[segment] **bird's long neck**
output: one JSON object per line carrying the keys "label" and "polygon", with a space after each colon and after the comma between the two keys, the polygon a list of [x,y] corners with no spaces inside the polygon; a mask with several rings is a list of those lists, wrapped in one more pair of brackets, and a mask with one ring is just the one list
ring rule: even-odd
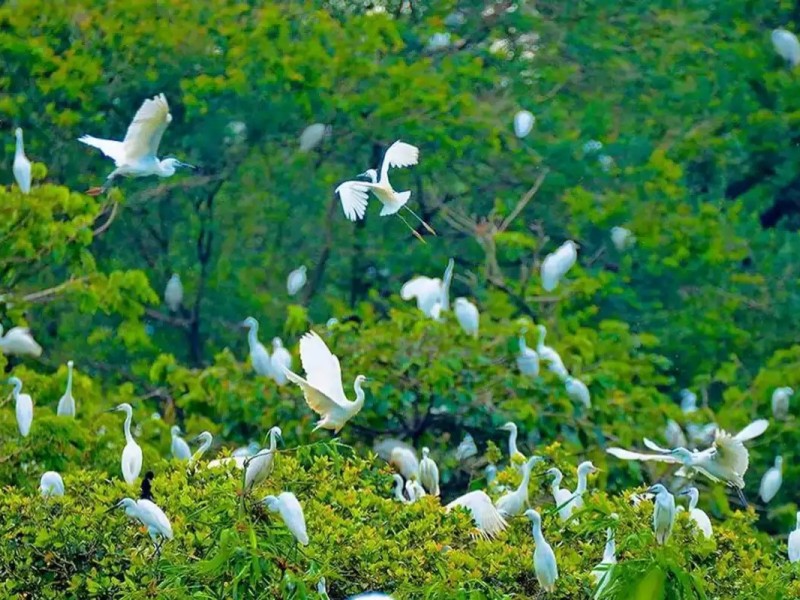
{"label": "bird's long neck", "polygon": [[531,467],[530,463],[526,463],[523,468],[523,474],[521,482],[519,486],[518,490],[527,490],[530,481],[531,471]]}
{"label": "bird's long neck", "polygon": [[169,177],[175,174],[176,170],[174,166],[170,163],[165,160],[157,161],[158,167],[157,175],[161,177]]}
{"label": "bird's long neck", "polygon": [[510,430],[508,446],[509,444],[509,453],[512,457],[518,452],[517,445],[517,438],[518,432],[516,428]]}
{"label": "bird's long neck", "polygon": [[584,471],[578,471],[578,481],[577,486],[575,492],[576,495],[581,495],[586,492],[587,486],[587,478],[588,474]]}
{"label": "bird's long neck", "polygon": [[68,378],[67,382],[66,391],[67,394],[71,394],[72,390],[73,374],[73,367],[70,363],[68,366]]}
{"label": "bird's long neck", "polygon": [[354,384],[354,388],[356,396],[352,409],[357,412],[363,407],[365,399],[365,394],[360,381],[358,379]]}
{"label": "bird's long neck", "polygon": [[395,496],[400,502],[404,501],[403,494],[403,486],[402,479],[396,477],[395,482]]}
{"label": "bird's long neck", "polygon": [[250,327],[248,334],[248,341],[251,348],[254,348],[258,343],[258,325],[253,323]]}
{"label": "bird's long neck", "polygon": [[22,387],[22,383],[19,379],[14,382],[14,387],[12,393],[15,400],[17,400],[20,393],[21,393]]}
{"label": "bird's long neck", "polygon": [[542,534],[541,522],[534,522],[532,526],[533,534],[534,539],[537,546],[542,545],[545,541]]}
{"label": "bird's long neck", "polygon": [[554,478],[551,484],[551,487],[554,491],[559,489],[560,485],[562,481],[563,477],[562,473],[560,471],[556,471],[554,474]]}
{"label": "bird's long neck", "polygon": [[21,131],[17,132],[16,139],[16,144],[15,157],[22,157],[24,154],[24,150],[23,135]]}
{"label": "bird's long neck", "polygon": [[212,440],[206,436],[203,441],[196,454],[198,458],[204,454],[210,447],[212,443]]}
{"label": "bird's long neck", "polygon": [[693,491],[689,496],[689,507],[690,511],[696,508],[698,503],[699,498],[699,494],[698,493]]}
{"label": "bird's long neck", "polygon": [[124,432],[127,443],[134,443],[134,439],[131,433],[132,414],[132,410],[128,409],[126,412],[126,416],[124,424]]}
{"label": "bird's long neck", "polygon": [[274,452],[276,448],[277,442],[277,437],[276,432],[270,432],[270,443],[269,450],[270,452]]}
{"label": "bird's long neck", "polygon": [[545,328],[543,326],[539,328],[539,335],[537,343],[537,349],[543,348],[545,344],[545,340],[547,332]]}

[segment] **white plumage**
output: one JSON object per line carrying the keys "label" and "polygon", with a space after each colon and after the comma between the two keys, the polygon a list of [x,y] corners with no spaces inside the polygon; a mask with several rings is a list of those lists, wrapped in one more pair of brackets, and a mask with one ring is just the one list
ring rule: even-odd
{"label": "white plumage", "polygon": [[545,339],[548,331],[544,325],[538,325],[537,329],[539,336],[536,349],[540,359],[548,365],[548,369],[562,380],[565,380],[569,375],[568,371],[565,366],[560,356],[557,351],[550,347],[545,345]]}
{"label": "white plumage", "polygon": [[292,359],[291,354],[284,348],[281,338],[275,337],[272,342],[273,346],[273,353],[270,359],[270,363],[272,376],[278,385],[285,385],[288,381],[285,371],[292,368]]}
{"label": "white plumage", "polygon": [[449,290],[453,275],[454,261],[450,259],[442,279],[423,276],[417,276],[406,282],[401,289],[400,294],[402,299],[407,301],[415,298],[417,306],[427,317],[437,319],[440,313],[449,311]]}
{"label": "white plumage", "polygon": [[654,495],[654,502],[653,525],[657,543],[661,545],[665,544],[668,540],[672,532],[676,513],[675,500],[673,495],[661,484],[657,484],[648,488],[647,492]]}
{"label": "white plumage", "polygon": [[456,450],[456,458],[460,461],[464,461],[477,455],[478,451],[474,439],[468,432],[459,444]]}
{"label": "white plumage", "polygon": [[699,497],[699,493],[696,487],[690,487],[679,495],[689,497],[689,514],[690,518],[699,530],[707,538],[713,537],[713,530],[711,522],[707,514],[701,509],[697,508]]}
{"label": "white plumage", "polygon": [[42,348],[33,338],[28,328],[20,327],[13,327],[3,335],[3,328],[0,324],[0,353],[11,355],[28,355],[36,357],[42,355]]}
{"label": "white plumage", "polygon": [[487,538],[493,538],[506,529],[508,524],[497,510],[488,495],[481,491],[472,491],[457,498],[445,506],[446,512],[450,512],[453,508],[462,507],[469,511],[478,530],[478,534],[482,537]]}
{"label": "white plumage", "polygon": [[499,429],[509,432],[508,444],[509,462],[519,470],[526,461],[526,457],[519,451],[517,446],[518,432],[517,426],[514,422],[510,421],[500,427]]}
{"label": "white plumage", "polygon": [[164,293],[164,300],[171,312],[176,312],[179,310],[183,300],[184,292],[181,280],[179,274],[173,274],[168,281]]}
{"label": "white plumage", "polygon": [[419,462],[413,449],[404,445],[398,445],[391,449],[388,462],[407,480],[419,478]]}
{"label": "white plumage", "polygon": [[602,598],[602,593],[611,580],[613,568],[617,561],[616,557],[615,538],[615,534],[613,529],[609,527],[606,532],[607,538],[602,560],[591,573],[597,587],[594,598]]}
{"label": "white plumage", "polygon": [[796,515],[796,528],[789,534],[788,543],[788,554],[789,562],[792,563],[797,562],[800,558],[800,511],[798,511]]}
{"label": "white plumage", "polygon": [[436,496],[440,496],[439,481],[439,471],[436,462],[429,457],[430,452],[428,447],[423,447],[422,453],[423,457],[419,464],[419,481],[429,494]]}
{"label": "white plumage", "polygon": [[630,230],[624,227],[619,226],[615,226],[611,228],[610,236],[613,244],[616,249],[621,252],[633,246],[635,242],[635,238]]}
{"label": "white plumage", "polygon": [[24,153],[23,132],[21,128],[16,128],[15,132],[16,142],[15,154],[12,169],[16,182],[23,194],[29,194],[31,188],[32,174],[32,165],[30,161]]}
{"label": "white plumage", "polygon": [[270,511],[279,513],[286,526],[300,544],[307,547],[309,540],[303,510],[295,495],[290,492],[282,492],[277,497],[273,496],[267,496],[262,501]]}
{"label": "white plumage", "polygon": [[564,379],[565,389],[568,396],[574,401],[579,402],[587,408],[591,408],[591,396],[588,387],[580,380],[571,376]]}
{"label": "white plumage", "polygon": [[764,503],[769,503],[775,496],[780,489],[782,482],[782,470],[783,460],[781,456],[777,456],[774,462],[774,466],[767,471],[762,478],[760,484],[759,494]]}
{"label": "white plumage", "polygon": [[[117,507],[124,507],[126,515],[130,518],[138,520],[146,527],[154,545],[158,537],[169,540],[173,540],[173,533],[171,525],[163,510],[150,500],[144,499],[134,500],[130,498],[125,498],[115,505]],[[156,548],[160,547],[157,543]]]}
{"label": "white plumage", "polygon": [[57,415],[62,416],[75,417],[76,411],[75,401],[72,394],[73,372],[74,363],[70,360],[67,364],[68,370],[68,375],[65,393],[62,396],[59,401],[57,408]]}
{"label": "white plumage", "polygon": [[463,331],[469,335],[478,338],[480,316],[477,306],[465,298],[460,297],[455,300],[454,307],[454,313]]}
{"label": "white plumage", "polygon": [[255,318],[251,317],[247,317],[243,323],[248,329],[248,342],[252,367],[256,374],[263,376],[272,376],[272,364],[270,356],[264,345],[258,339],[259,323]]}
{"label": "white plumage", "polygon": [[496,505],[498,510],[503,517],[513,517],[521,515],[529,505],[529,498],[528,487],[530,480],[531,471],[535,463],[543,460],[541,457],[533,456],[522,466],[522,479],[517,489],[507,493],[497,500]]}
{"label": "white plumage", "polygon": [[190,460],[192,455],[191,450],[188,444],[180,435],[180,427],[176,426],[172,426],[170,431],[171,433],[171,453],[173,457],[178,460]]}
{"label": "white plumage", "polygon": [[39,490],[42,497],[64,496],[65,488],[63,480],[60,474],[54,471],[48,471],[43,474],[40,480],[40,485]]}
{"label": "white plumage", "polygon": [[541,522],[541,516],[535,510],[529,509],[524,513],[531,520],[535,547],[533,558],[534,570],[540,586],[547,592],[553,592],[555,589],[555,583],[558,577],[558,569],[555,555],[552,549],[543,536]]}
{"label": "white plumage", "polygon": [[305,153],[310,151],[319,146],[325,138],[330,135],[332,130],[331,126],[321,123],[315,123],[306,127],[301,134],[299,138],[299,148],[300,152]]}
{"label": "white plumage", "polygon": [[[190,465],[196,463],[207,451],[213,443],[213,437],[211,433],[207,431],[205,431],[195,437],[193,441],[201,441],[201,445],[190,458]],[[207,466],[207,468],[213,468],[212,464],[220,461],[210,461]]]}
{"label": "white plumage", "polygon": [[531,348],[527,347],[525,336],[526,331],[524,328],[519,335],[519,353],[516,359],[518,368],[522,375],[529,377],[534,377],[538,376],[540,368],[539,354]]}
{"label": "white plumage", "polygon": [[307,281],[307,268],[304,264],[291,272],[287,278],[287,291],[290,296],[296,295],[305,285]]}
{"label": "white plumage", "polygon": [[410,498],[405,494],[403,477],[395,472],[392,476],[395,485],[394,488],[394,493],[396,500],[406,504],[411,502]]}
{"label": "white plumage", "polygon": [[690,414],[697,411],[697,395],[693,392],[687,389],[680,390],[681,411],[685,414]]}
{"label": "white plumage", "polygon": [[269,431],[269,448],[266,450],[262,449],[253,456],[245,459],[243,464],[247,464],[245,475],[245,490],[250,491],[255,487],[260,484],[270,475],[274,468],[274,462],[276,454],[277,441],[281,439],[282,433],[280,427],[274,426]]}
{"label": "white plumage", "polygon": [[141,448],[136,442],[131,433],[132,412],[133,412],[131,405],[127,403],[121,403],[111,411],[117,411],[124,412],[126,416],[124,423],[124,433],[126,440],[126,444],[123,450],[121,460],[121,470],[126,483],[130,485],[135,482],[141,472],[143,457]]}
{"label": "white plumage", "polygon": [[551,484],[551,492],[560,517],[563,523],[570,518],[575,506],[571,501],[573,496],[572,492],[565,488],[560,487],[563,477],[561,471],[556,468],[552,468],[547,471],[547,475],[552,475],[554,479]]}
{"label": "white plumage", "polygon": [[773,415],[777,420],[785,420],[789,412],[789,406],[790,400],[794,392],[793,388],[784,386],[774,389],[771,400],[771,404]]}
{"label": "white plumage", "polygon": [[527,136],[532,129],[535,122],[535,118],[533,114],[526,110],[520,110],[515,114],[513,123],[515,135],[519,138],[523,138]]}
{"label": "white plumage", "polygon": [[800,42],[795,34],[782,28],[779,28],[772,31],[771,38],[775,51],[785,60],[789,62],[792,67],[796,67],[800,62]]}
{"label": "white plumage", "polygon": [[33,419],[33,403],[30,395],[21,393],[23,383],[18,377],[12,377],[7,381],[14,386],[13,395],[15,402],[15,413],[19,431],[21,436],[28,437]]}
{"label": "white plumage", "polygon": [[577,486],[568,504],[570,515],[573,510],[583,508],[584,505],[583,496],[587,490],[588,484],[588,475],[597,472],[598,470],[592,463],[591,461],[584,461],[577,466]]}
{"label": "white plumage", "polygon": [[568,240],[563,244],[554,252],[546,256],[541,266],[541,272],[542,286],[545,291],[552,291],[557,287],[560,281],[572,267],[575,263],[577,259],[577,250],[578,246],[573,240]]}

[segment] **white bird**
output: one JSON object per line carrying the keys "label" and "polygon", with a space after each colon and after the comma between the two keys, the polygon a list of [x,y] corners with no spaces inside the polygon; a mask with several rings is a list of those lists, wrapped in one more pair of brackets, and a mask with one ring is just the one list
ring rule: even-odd
{"label": "white bird", "polygon": [[529,377],[538,377],[540,367],[539,360],[539,355],[534,349],[527,347],[525,336],[526,330],[524,327],[519,336],[519,353],[516,359],[518,368],[522,375]]}
{"label": "white bird", "polygon": [[416,299],[417,306],[427,317],[437,319],[441,312],[449,311],[449,289],[451,284],[454,267],[454,261],[451,257],[449,261],[442,279],[423,276],[417,276],[406,282],[401,289],[400,294],[402,299],[407,301],[413,298]]}
{"label": "white bird", "polygon": [[68,371],[68,375],[65,393],[63,394],[58,403],[57,410],[57,415],[62,416],[75,417],[76,411],[75,401],[72,394],[73,374],[73,368],[74,364],[71,360],[67,362]]}
{"label": "white bird", "polygon": [[262,449],[253,456],[245,459],[244,464],[247,464],[245,475],[245,490],[250,491],[256,486],[262,483],[271,473],[274,467],[274,462],[276,453],[277,441],[282,439],[282,432],[280,427],[274,426],[268,432],[270,442],[268,450]]}
{"label": "white bird", "polygon": [[688,446],[688,442],[684,433],[679,424],[670,418],[667,423],[664,434],[669,447],[673,448],[676,447],[684,447]]}
{"label": "white bird", "polygon": [[231,453],[231,457],[241,457],[245,458],[253,456],[259,452],[260,447],[256,441],[250,441],[247,446],[243,446],[236,449]]}
{"label": "white bird", "polygon": [[42,497],[64,496],[65,492],[65,488],[63,480],[60,474],[54,471],[47,471],[41,477],[39,490]]}
{"label": "white bird", "polygon": [[124,480],[130,485],[135,482],[138,477],[141,470],[143,457],[141,448],[136,442],[131,433],[131,426],[133,410],[130,404],[126,403],[122,403],[108,412],[120,411],[125,413],[124,429],[124,433],[126,440],[126,444],[123,450],[121,460],[121,468]]}
{"label": "white bird", "polygon": [[427,495],[427,494],[423,487],[415,480],[407,480],[405,483],[405,488],[406,494],[410,499],[411,502],[415,502],[423,497]]}
{"label": "white bird", "polygon": [[792,67],[796,67],[800,62],[800,42],[795,34],[782,28],[779,28],[772,31],[771,38],[775,51],[785,60],[789,62]]}
{"label": "white bird", "polygon": [[630,230],[624,227],[618,226],[611,227],[611,239],[614,246],[617,250],[621,252],[631,247],[635,243],[636,239]]}
{"label": "white bird", "polygon": [[773,467],[766,471],[761,480],[759,494],[764,503],[769,503],[774,497],[780,489],[782,484],[782,470],[783,460],[781,456],[776,456]]}
{"label": "white bird", "polygon": [[566,379],[569,375],[568,371],[565,366],[560,356],[557,351],[550,347],[545,345],[545,339],[548,331],[544,325],[538,325],[537,328],[539,335],[537,342],[536,350],[539,355],[541,361],[547,363],[548,369],[562,380]]}
{"label": "white bird", "polygon": [[450,512],[454,508],[461,507],[465,508],[469,511],[478,530],[478,535],[485,538],[493,538],[506,529],[508,525],[502,516],[494,506],[489,496],[482,491],[473,491],[460,496],[445,506],[446,512]]}
{"label": "white bird", "polygon": [[593,465],[591,461],[585,461],[578,465],[577,472],[577,485],[569,504],[570,508],[570,515],[573,510],[583,508],[584,505],[583,496],[587,489],[588,485],[587,480],[589,474],[597,472],[599,470]]}
{"label": "white bird", "polygon": [[180,435],[180,426],[172,426],[170,431],[171,433],[171,451],[173,458],[183,461],[184,460],[190,460],[192,456],[191,450],[188,444]]}
{"label": "white bird", "polygon": [[454,307],[454,312],[457,320],[464,332],[473,337],[477,338],[479,329],[479,312],[477,306],[465,298],[460,297],[455,300]]}
{"label": "white bird", "polygon": [[547,255],[542,263],[540,271],[541,271],[542,286],[545,291],[552,291],[557,287],[560,281],[572,267],[576,263],[578,246],[573,240],[568,240],[563,244],[554,252]]}
{"label": "white bird", "polygon": [[174,158],[158,159],[157,154],[159,144],[166,129],[172,119],[167,101],[163,93],[151,99],[145,99],[128,128],[125,138],[121,141],[102,139],[87,135],[82,136],[78,141],[99,149],[107,156],[114,160],[116,168],[110,173],[102,187],[90,189],[87,193],[91,195],[98,195],[106,191],[112,184],[114,179],[119,176],[132,177],[141,177],[156,175],[163,178],[172,176],[179,167],[194,168],[193,166],[182,162]]}
{"label": "white bird", "polygon": [[[124,507],[127,517],[140,521],[146,528],[158,552],[164,540],[173,540],[173,533],[171,525],[164,512],[154,503],[147,499],[134,500],[130,498],[124,498],[111,508]],[[159,543],[155,542],[159,536],[163,540]]]}
{"label": "white bird", "polygon": [[535,122],[535,118],[533,114],[526,110],[520,110],[515,114],[513,123],[515,135],[519,138],[523,138],[527,136],[532,129]]}
{"label": "white bird", "polygon": [[555,589],[555,582],[558,577],[558,569],[555,555],[552,549],[543,536],[541,522],[541,517],[538,512],[532,509],[528,509],[524,514],[531,520],[535,547],[533,558],[534,570],[538,581],[543,590],[547,592],[553,592]]}
{"label": "white bird", "polygon": [[355,401],[351,401],[346,398],[342,382],[341,368],[338,358],[332,354],[322,339],[312,330],[300,339],[300,351],[301,361],[306,375],[304,379],[288,369],[284,370],[289,380],[300,386],[303,391],[306,402],[311,409],[322,417],[312,431],[322,428],[332,430],[337,435],[344,425],[360,411],[364,404],[365,396],[362,386],[367,379],[364,375],[358,375],[354,380]]}
{"label": "white bird", "polygon": [[594,598],[602,598],[602,592],[608,585],[611,579],[611,574],[613,567],[617,561],[616,557],[615,538],[614,528],[609,527],[606,532],[607,538],[602,560],[591,573],[595,583],[598,587],[595,594]]}
{"label": "white bird", "polygon": [[429,457],[430,451],[428,447],[423,447],[422,452],[423,457],[419,464],[419,481],[429,494],[436,496],[440,496],[439,481],[439,471],[436,462]]}
{"label": "white bird", "polygon": [[788,554],[789,562],[792,563],[797,562],[800,558],[800,511],[798,511],[796,515],[796,528],[789,534],[788,543]]}
{"label": "white bird", "polygon": [[305,285],[307,281],[307,267],[304,264],[291,272],[287,278],[287,290],[289,295],[292,296],[296,295]]}
{"label": "white bird", "polygon": [[567,521],[570,517],[575,507],[571,501],[573,496],[572,492],[568,489],[559,487],[564,476],[558,468],[551,468],[545,474],[552,475],[554,479],[551,484],[551,492],[560,517],[563,522]]}
{"label": "white bird", "polygon": [[40,356],[42,352],[42,348],[33,338],[28,328],[20,327],[13,327],[3,335],[4,328],[0,324],[0,353],[11,355],[28,355],[36,357]]}
{"label": "white bird", "polygon": [[591,407],[591,397],[589,389],[582,381],[569,375],[564,381],[565,387],[567,394],[571,400],[582,403],[584,407],[589,408]]}
{"label": "white bird", "polygon": [[681,409],[684,414],[690,414],[697,411],[697,395],[691,391],[687,389],[680,390]]}
{"label": "white bird", "polygon": [[690,518],[707,539],[713,537],[713,530],[711,522],[707,514],[701,509],[697,508],[699,497],[699,492],[696,487],[691,487],[678,494],[682,496],[688,496],[689,500],[689,514]]}
{"label": "white bird", "polygon": [[393,473],[393,478],[395,485],[394,490],[395,498],[399,501],[406,504],[412,502],[405,494],[403,477],[397,473]]}
{"label": "white bird", "polygon": [[300,544],[304,546],[308,546],[309,542],[303,510],[295,495],[290,492],[282,492],[276,497],[271,495],[264,498],[262,501],[270,511],[279,513],[286,526]]}
{"label": "white bird", "polygon": [[498,499],[496,506],[498,510],[503,517],[512,517],[519,516],[529,505],[529,497],[528,488],[530,480],[531,471],[536,462],[544,460],[538,456],[533,456],[522,466],[522,479],[517,489],[507,493]]}
{"label": "white bird", "polygon": [[714,422],[704,425],[700,425],[693,423],[688,423],[686,427],[688,438],[692,445],[697,446],[707,446],[714,442],[718,427]]}
{"label": "white bird", "polygon": [[646,492],[654,495],[654,502],[653,525],[657,543],[661,545],[665,544],[671,535],[674,524],[676,512],[675,499],[673,495],[661,484],[657,484],[650,487]]}
{"label": "white bird", "polygon": [[291,369],[292,365],[292,359],[291,355],[283,345],[282,341],[278,336],[272,339],[273,348],[273,352],[270,360],[270,364],[272,376],[278,385],[284,385],[289,381],[285,373],[285,369]]}
{"label": "white bird", "polygon": [[299,138],[299,152],[304,153],[309,152],[321,144],[324,139],[331,134],[332,130],[331,126],[321,123],[315,123],[306,127],[301,134]]}
{"label": "white bird", "polygon": [[498,429],[509,432],[508,446],[509,460],[512,465],[519,469],[524,465],[527,459],[518,449],[517,445],[518,431],[517,425],[513,422],[509,421]]}
{"label": "white bird", "polygon": [[413,449],[405,445],[397,445],[390,450],[388,462],[407,480],[419,478],[419,462]]}
{"label": "white bird", "polygon": [[171,312],[178,312],[181,306],[184,296],[184,292],[181,280],[179,274],[172,274],[165,287],[164,298],[165,303]]}
{"label": "white bird", "polygon": [[243,324],[249,329],[248,334],[248,341],[252,366],[256,374],[263,376],[272,376],[272,365],[270,356],[264,345],[258,339],[259,322],[253,317],[247,317]]}
{"label": "white bird", "polygon": [[486,466],[484,470],[484,474],[486,481],[487,488],[492,491],[496,491],[494,488],[496,487],[497,467],[491,463]]}
{"label": "white bird", "polygon": [[794,392],[793,388],[789,387],[779,387],[774,390],[771,400],[772,411],[775,418],[779,420],[785,420],[788,415],[790,399]]}
{"label": "white bird", "polygon": [[474,439],[468,432],[459,444],[456,450],[456,458],[460,461],[464,461],[477,455],[478,451]]}
{"label": "white bird", "polygon": [[21,128],[16,128],[15,132],[16,140],[16,144],[15,155],[12,169],[16,182],[23,194],[29,194],[31,188],[32,172],[32,166],[31,162],[26,156],[24,152],[23,136],[23,132]]}
{"label": "white bird", "polygon": [[33,403],[30,395],[21,393],[23,383],[18,377],[10,377],[8,383],[14,386],[12,393],[15,401],[15,410],[18,427],[21,436],[28,437],[33,419]]}

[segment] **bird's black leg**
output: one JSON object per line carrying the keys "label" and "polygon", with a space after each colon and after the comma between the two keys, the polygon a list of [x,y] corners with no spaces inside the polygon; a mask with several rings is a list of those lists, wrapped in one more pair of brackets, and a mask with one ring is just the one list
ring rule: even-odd
{"label": "bird's black leg", "polygon": [[748,503],[746,498],[743,493],[742,489],[738,487],[736,487],[737,494],[742,504],[745,509],[748,507]]}

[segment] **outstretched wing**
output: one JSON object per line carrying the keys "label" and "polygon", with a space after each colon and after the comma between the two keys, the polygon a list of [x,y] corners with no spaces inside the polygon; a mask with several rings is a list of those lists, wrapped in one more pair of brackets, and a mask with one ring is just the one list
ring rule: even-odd
{"label": "outstretched wing", "polygon": [[607,453],[618,458],[625,460],[650,461],[669,463],[675,464],[680,463],[680,460],[675,456],[668,454],[648,454],[626,450],[621,448],[612,447],[607,449]]}
{"label": "outstretched wing", "polygon": [[99,149],[107,156],[113,159],[118,165],[126,160],[125,147],[123,142],[98,138],[88,135],[84,135],[77,140],[83,143]]}
{"label": "outstretched wing", "polygon": [[644,445],[649,449],[656,452],[663,453],[669,453],[671,450],[661,447],[649,439],[644,437],[643,441]]}
{"label": "outstretched wing", "polygon": [[284,367],[284,373],[288,380],[300,386],[303,391],[306,402],[311,409],[319,415],[323,417],[338,409],[343,407],[330,398],[323,392],[298,375]]}
{"label": "outstretched wing", "polygon": [[363,219],[367,207],[369,190],[373,184],[354,180],[355,181],[346,181],[336,188],[335,193],[339,195],[340,200],[345,216],[352,221]]}
{"label": "outstretched wing", "polygon": [[483,491],[472,491],[456,499],[446,506],[447,513],[454,508],[459,506],[468,509],[482,537],[492,538],[505,530],[508,524],[500,513],[492,503],[491,499]]}
{"label": "outstretched wing", "polygon": [[727,471],[731,471],[743,477],[749,466],[749,455],[741,440],[736,437],[731,436],[723,430],[718,430],[715,440],[714,445],[716,452],[715,458],[717,463]]}
{"label": "outstretched wing", "polygon": [[324,394],[329,399],[341,407],[347,406],[348,402],[343,389],[340,363],[337,357],[332,354],[322,339],[313,331],[309,331],[300,339],[300,351],[301,361],[306,374],[306,379],[309,384]]}
{"label": "outstretched wing", "polygon": [[135,161],[147,156],[156,156],[161,139],[172,118],[166,98],[163,93],[151,99],[146,99],[137,112],[127,131],[125,138],[123,142],[126,156],[129,161]]}
{"label": "outstretched wing", "polygon": [[735,437],[736,440],[743,442],[751,440],[763,434],[768,427],[769,423],[768,419],[759,419],[749,424],[738,433]]}
{"label": "outstretched wing", "polygon": [[381,173],[380,182],[384,184],[387,180],[389,167],[396,168],[403,168],[418,164],[419,150],[417,147],[398,140],[389,147],[384,156],[381,168]]}

